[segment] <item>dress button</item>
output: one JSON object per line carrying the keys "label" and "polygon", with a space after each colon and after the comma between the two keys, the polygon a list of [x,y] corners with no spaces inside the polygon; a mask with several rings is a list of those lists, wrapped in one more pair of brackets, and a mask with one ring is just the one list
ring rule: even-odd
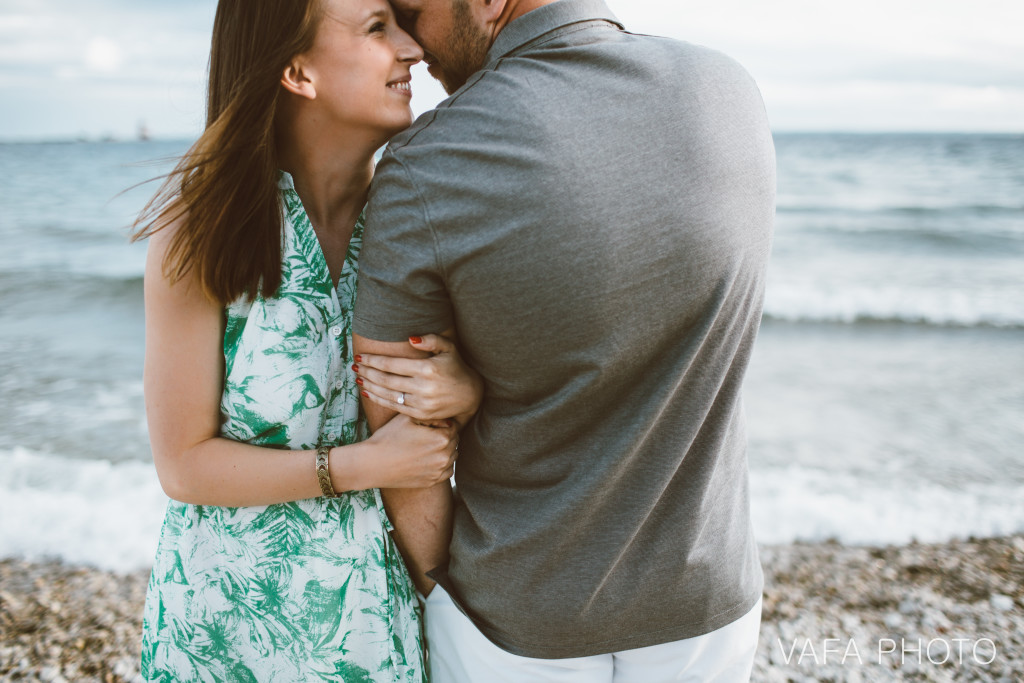
{"label": "dress button", "polygon": [[335,326],[330,329],[330,334],[335,337],[339,337],[342,333],[342,330],[340,326]]}
{"label": "dress button", "polygon": [[334,388],[337,392],[338,391],[342,390],[344,383],[342,380],[339,380],[334,383]]}
{"label": "dress button", "polygon": [[336,432],[330,432],[328,435],[328,440],[332,442],[336,441],[338,436]]}

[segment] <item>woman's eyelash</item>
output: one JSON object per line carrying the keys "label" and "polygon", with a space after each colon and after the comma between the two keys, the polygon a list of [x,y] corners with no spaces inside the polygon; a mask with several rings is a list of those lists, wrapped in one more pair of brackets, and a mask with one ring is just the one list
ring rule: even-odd
{"label": "woman's eyelash", "polygon": [[374,32],[380,32],[386,30],[386,25],[382,22],[376,22],[370,27],[369,32],[373,33]]}

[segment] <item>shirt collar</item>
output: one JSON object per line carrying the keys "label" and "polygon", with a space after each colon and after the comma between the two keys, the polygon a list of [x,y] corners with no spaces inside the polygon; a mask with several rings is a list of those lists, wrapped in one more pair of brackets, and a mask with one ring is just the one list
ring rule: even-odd
{"label": "shirt collar", "polygon": [[489,67],[500,58],[531,41],[551,31],[573,23],[596,20],[604,20],[624,28],[608,8],[604,0],[558,0],[558,1],[533,10],[510,22],[498,35],[487,54],[486,62]]}

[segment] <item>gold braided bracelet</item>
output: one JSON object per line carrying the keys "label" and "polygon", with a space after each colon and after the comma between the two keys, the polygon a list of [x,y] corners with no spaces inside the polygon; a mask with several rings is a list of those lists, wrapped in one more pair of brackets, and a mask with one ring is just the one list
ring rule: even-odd
{"label": "gold braided bracelet", "polygon": [[331,446],[322,444],[318,446],[316,453],[316,470],[317,476],[323,496],[327,498],[338,498],[338,494],[334,491],[329,472],[329,454]]}

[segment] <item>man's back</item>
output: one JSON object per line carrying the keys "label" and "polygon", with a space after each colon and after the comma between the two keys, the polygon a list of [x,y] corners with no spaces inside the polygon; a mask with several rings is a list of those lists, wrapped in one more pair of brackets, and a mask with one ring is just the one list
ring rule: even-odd
{"label": "man's back", "polygon": [[521,17],[497,38],[491,63],[442,105],[397,139],[381,162],[374,185],[361,273],[356,332],[388,341],[455,326],[463,352],[486,380],[485,403],[463,434],[451,565],[442,582],[486,635],[508,651],[535,657],[567,657],[639,647],[707,633],[745,614],[761,595],[761,576],[750,528],[740,387],[759,320],[774,209],[774,155],[761,100],[747,73],[719,53],[672,40],[632,35],[603,20],[566,21],[573,10],[555,3]]}

